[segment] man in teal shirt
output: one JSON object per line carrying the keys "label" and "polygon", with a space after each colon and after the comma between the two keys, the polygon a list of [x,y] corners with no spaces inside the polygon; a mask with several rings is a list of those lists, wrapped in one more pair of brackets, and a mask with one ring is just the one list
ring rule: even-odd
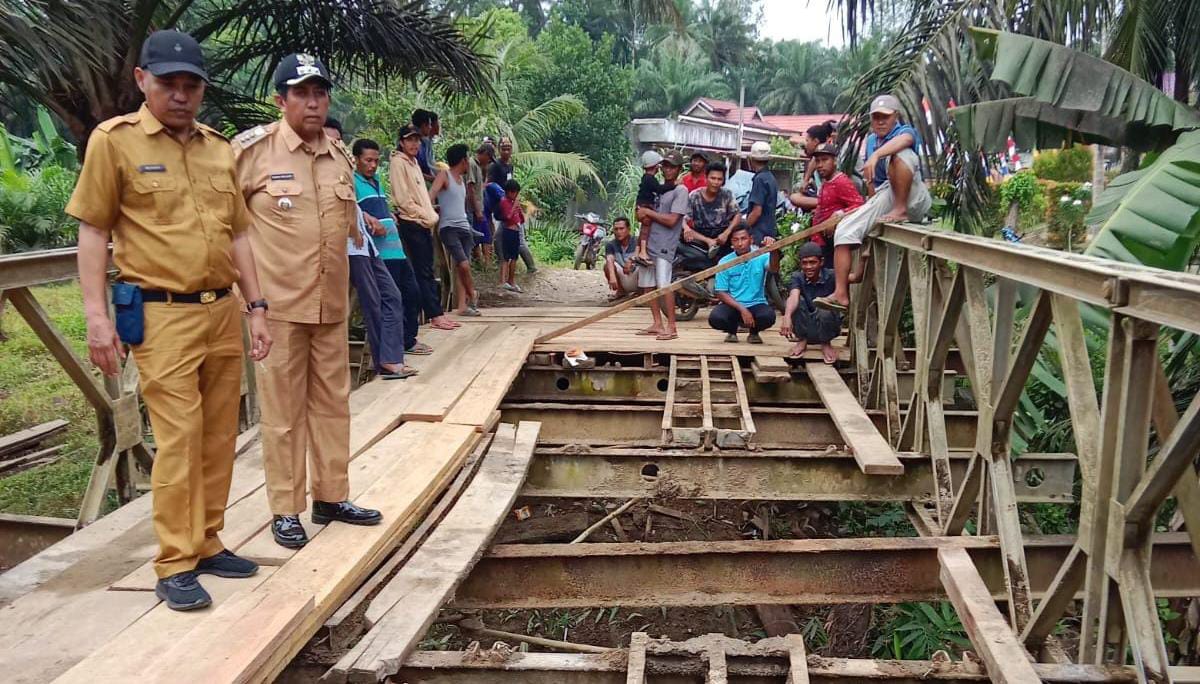
{"label": "man in teal shirt", "polygon": [[[768,304],[765,294],[766,274],[779,272],[779,250],[768,254],[761,254],[745,262],[717,274],[715,288],[720,303],[711,310],[708,322],[712,328],[726,332],[725,342],[737,343],[739,326],[749,329],[747,341],[752,344],[762,344],[760,332],[770,328],[776,322],[776,311]],[[721,259],[718,263],[723,264],[749,253],[752,245],[752,237],[746,226],[740,224],[729,237],[734,251]],[[776,241],[772,236],[766,236],[761,240],[765,248]]]}
{"label": "man in teal shirt", "polygon": [[356,198],[367,222],[379,255],[399,290],[402,299],[404,347],[406,353],[420,355],[433,353],[432,347],[417,340],[418,320],[420,312],[420,295],[414,272],[407,259],[395,220],[390,211],[388,197],[377,176],[381,148],[376,141],[366,138],[355,141],[352,150],[356,165],[354,176]]}

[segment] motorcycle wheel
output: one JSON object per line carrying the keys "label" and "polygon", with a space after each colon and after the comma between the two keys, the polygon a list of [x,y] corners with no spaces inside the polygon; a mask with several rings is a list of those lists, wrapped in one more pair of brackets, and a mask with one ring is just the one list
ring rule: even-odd
{"label": "motorcycle wheel", "polygon": [[780,313],[785,313],[788,293],[780,281],[779,274],[768,274],[765,286],[765,294],[770,304]]}
{"label": "motorcycle wheel", "polygon": [[689,321],[695,318],[700,308],[701,304],[700,300],[694,297],[680,296],[677,292],[676,299],[676,321]]}

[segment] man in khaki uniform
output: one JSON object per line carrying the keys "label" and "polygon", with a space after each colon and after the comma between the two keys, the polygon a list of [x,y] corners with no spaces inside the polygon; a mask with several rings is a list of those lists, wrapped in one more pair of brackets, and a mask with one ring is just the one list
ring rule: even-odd
{"label": "man in khaki uniform", "polygon": [[[190,36],[175,31],[159,31],[146,38],[134,76],[146,102],[137,112],[103,121],[90,136],[84,165],[66,212],[80,221],[78,257],[91,361],[107,375],[117,375],[124,342],[130,344],[140,372],[141,389],[158,445],[152,472],[153,521],[160,548],[154,564],[159,578],[155,592],[171,609],[186,610],[208,606],[212,600],[196,579],[197,572],[235,578],[254,575],[258,565],[226,551],[220,539],[235,453],[242,360],[241,310],[230,289],[235,279],[250,303],[251,358],[263,360],[271,346],[247,228],[248,217],[243,199],[237,192],[234,159],[228,140],[195,120],[207,79],[200,47]],[[113,288],[118,326],[109,318],[106,297],[107,244],[111,236],[118,279]]]}
{"label": "man in khaki uniform", "polygon": [[379,511],[360,508],[349,502],[349,367],[347,330],[349,274],[346,237],[360,242],[349,154],[323,132],[330,101],[331,80],[323,64],[312,56],[295,53],[283,59],[275,70],[276,102],[284,114],[282,120],[241,133],[233,141],[240,187],[251,216],[250,239],[256,251],[263,290],[271,302],[267,323],[275,344],[275,353],[261,365],[258,376],[267,491],[276,542],[291,549],[303,546],[309,541],[298,515],[306,509],[306,454],[311,454],[312,521],[322,525],[334,520],[373,526],[382,520]]}

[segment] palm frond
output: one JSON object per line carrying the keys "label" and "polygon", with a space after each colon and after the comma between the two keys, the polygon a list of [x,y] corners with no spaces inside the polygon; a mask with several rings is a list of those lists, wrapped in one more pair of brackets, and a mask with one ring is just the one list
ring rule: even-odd
{"label": "palm frond", "polygon": [[1167,2],[1163,0],[1140,0],[1136,2],[1125,2],[1115,19],[1113,35],[1105,56],[1106,60],[1122,67],[1148,81],[1152,81],[1165,70],[1170,56],[1164,28],[1168,20]]}
{"label": "palm frond", "polygon": [[604,185],[590,159],[583,155],[575,153],[544,151],[526,151],[513,153],[514,166],[528,182],[532,181],[549,190],[569,190],[578,193],[584,184],[592,184],[600,194],[604,194]]}
{"label": "palm frond", "polygon": [[556,130],[586,113],[587,109],[583,101],[574,94],[563,94],[546,101],[527,111],[512,126],[512,132],[518,147],[532,148],[534,144],[551,136]]}
{"label": "palm frond", "polygon": [[977,53],[981,58],[995,62],[989,78],[1007,85],[1014,92],[1063,109],[1084,111],[1142,126],[1176,131],[1200,127],[1200,115],[1124,69],[1103,60],[1065,46],[1031,37],[979,27],[972,27]]}
{"label": "palm frond", "polygon": [[963,149],[950,125],[949,107],[999,98],[1006,94],[1001,88],[988,82],[977,60],[972,59],[973,46],[966,33],[972,25],[1003,26],[1005,19],[996,3],[986,0],[947,0],[917,6],[909,25],[882,50],[877,64],[861,76],[839,97],[835,108],[848,114],[839,138],[845,142],[842,161],[844,167],[851,167],[868,131],[870,100],[880,93],[889,92],[899,98],[907,115],[906,119],[919,133],[929,170],[941,172],[954,183],[955,191],[949,201],[951,214],[964,229],[977,230],[987,214],[990,194],[982,167],[973,156],[949,152]]}
{"label": "palm frond", "polygon": [[420,75],[446,94],[460,91],[488,95],[491,90],[485,58],[475,52],[480,35],[470,40],[446,16],[433,13],[426,2],[395,3],[388,0],[238,0],[210,5],[198,10],[198,24],[190,32],[200,41],[212,39],[222,46],[210,70],[221,75],[248,67],[257,75],[250,84],[254,92],[267,92],[270,74],[278,60],[293,52],[308,52],[325,60],[338,79],[374,84],[395,77],[412,79]]}
{"label": "palm frond", "polygon": [[1149,167],[1117,177],[1109,184],[1086,219],[1090,226],[1100,226],[1098,231],[1085,250],[1086,254],[1129,263],[1137,263],[1172,270],[1184,270],[1200,241],[1200,160],[1200,130],[1182,134],[1177,143],[1163,152]]}

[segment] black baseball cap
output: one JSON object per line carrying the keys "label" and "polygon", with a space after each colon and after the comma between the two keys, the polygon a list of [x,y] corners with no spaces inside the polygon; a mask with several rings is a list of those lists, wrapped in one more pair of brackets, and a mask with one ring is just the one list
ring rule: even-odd
{"label": "black baseball cap", "polygon": [[406,124],[400,127],[397,139],[402,140],[409,137],[416,136],[420,137],[421,135],[420,131],[415,127],[410,124]]}
{"label": "black baseball cap", "polygon": [[826,155],[836,157],[838,156],[838,150],[836,146],[828,142],[817,147],[811,156]]}
{"label": "black baseball cap", "polygon": [[663,156],[662,164],[677,167],[683,167],[683,160],[681,155],[676,151],[669,151]]}
{"label": "black baseball cap", "polygon": [[293,86],[313,78],[320,78],[328,88],[333,86],[328,70],[321,60],[314,56],[302,53],[294,53],[282,59],[274,71],[273,81],[277,89]]}
{"label": "black baseball cap", "polygon": [[159,30],[150,34],[142,44],[139,62],[139,67],[148,71],[155,76],[163,76],[173,73],[191,73],[207,81],[208,77],[204,67],[204,58],[200,47],[196,40],[186,33],[174,30]]}

